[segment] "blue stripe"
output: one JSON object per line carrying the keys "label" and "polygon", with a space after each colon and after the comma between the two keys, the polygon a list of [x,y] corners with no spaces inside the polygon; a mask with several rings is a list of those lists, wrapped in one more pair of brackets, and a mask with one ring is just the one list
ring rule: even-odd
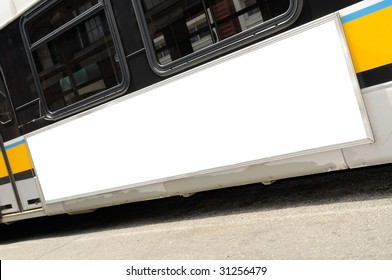
{"label": "blue stripe", "polygon": [[5,146],[5,147],[7,150],[20,145],[25,143],[26,141],[23,139],[19,141],[9,145]]}
{"label": "blue stripe", "polygon": [[353,13],[342,17],[341,20],[343,24],[362,17],[378,11],[382,9],[386,8],[392,5],[392,0],[385,0],[370,6],[358,11],[354,12]]}

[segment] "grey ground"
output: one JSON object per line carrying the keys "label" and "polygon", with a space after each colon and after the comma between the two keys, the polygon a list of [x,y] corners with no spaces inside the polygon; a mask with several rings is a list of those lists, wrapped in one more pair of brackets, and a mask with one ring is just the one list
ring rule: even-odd
{"label": "grey ground", "polygon": [[36,219],[0,226],[0,259],[189,259],[392,259],[392,165],[382,166],[283,180],[266,187],[258,184],[196,194],[188,198],[178,197],[137,203],[101,209],[93,213],[74,216],[63,215]]}

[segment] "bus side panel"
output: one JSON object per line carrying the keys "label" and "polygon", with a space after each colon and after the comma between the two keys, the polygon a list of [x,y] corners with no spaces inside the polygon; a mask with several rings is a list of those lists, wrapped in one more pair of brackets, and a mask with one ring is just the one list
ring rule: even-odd
{"label": "bus side panel", "polygon": [[363,96],[371,123],[375,139],[374,143],[370,145],[366,145],[344,149],[344,154],[348,165],[352,168],[367,166],[392,162],[392,128],[388,121],[392,116],[392,68],[392,51],[390,47],[392,44],[392,0],[386,1],[364,1],[359,5],[357,9],[348,8],[341,12],[342,18],[343,26],[360,84],[363,88]]}
{"label": "bus side panel", "polygon": [[366,166],[370,166],[379,164],[390,163],[392,162],[392,127],[389,120],[392,120],[392,84],[390,83],[379,88],[371,89],[366,90],[363,95],[371,123],[376,141],[370,145],[366,145],[344,149],[344,155],[350,168],[354,168]]}
{"label": "bus side panel", "polygon": [[14,191],[11,184],[9,177],[9,175],[4,158],[2,153],[0,151],[0,214],[4,215],[5,214],[13,213],[19,211],[18,203],[17,202]]}
{"label": "bus side panel", "polygon": [[333,16],[272,39],[140,91],[138,95],[124,98],[60,123],[55,127],[38,132],[27,137],[35,167],[45,198],[48,203],[149,184],[199,174],[205,174],[273,160],[282,159],[371,142],[372,137],[363,102],[352,74],[348,69],[352,69],[342,48],[341,27]]}
{"label": "bus side panel", "polygon": [[10,164],[11,169],[14,177],[17,190],[19,195],[23,210],[29,210],[42,207],[41,200],[37,185],[29,152],[25,140],[22,138],[18,138],[17,141],[6,145],[7,154]]}

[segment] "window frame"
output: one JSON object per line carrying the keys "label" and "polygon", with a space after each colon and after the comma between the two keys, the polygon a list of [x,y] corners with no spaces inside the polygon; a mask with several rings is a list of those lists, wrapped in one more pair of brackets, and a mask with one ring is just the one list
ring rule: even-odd
{"label": "window frame", "polygon": [[[0,64],[0,78],[3,82],[4,88],[5,88],[4,97],[8,107],[9,107],[9,111],[10,117],[7,121],[2,121],[0,118],[0,123],[1,125],[5,125],[11,123],[13,120],[14,111],[12,103],[10,97],[8,88],[3,71],[3,70]],[[1,92],[1,88],[0,90]]]}
{"label": "window frame", "polygon": [[[42,15],[63,0],[48,1],[48,0],[39,3],[31,10],[21,18],[20,27],[22,37],[32,74],[42,107],[46,119],[53,120],[57,120],[75,114],[112,99],[123,94],[129,86],[130,82],[129,71],[127,66],[126,59],[121,42],[119,33],[116,24],[110,0],[97,0],[96,4],[86,10],[34,42],[30,42],[30,39],[27,26],[29,22]],[[122,76],[120,83],[112,87],[103,90],[91,96],[56,110],[51,111],[46,100],[40,80],[36,64],[33,56],[33,52],[48,43],[85,21],[92,18],[103,11],[109,28],[109,33],[111,36],[118,60],[119,70]]]}
{"label": "window frame", "polygon": [[132,1],[135,11],[136,18],[138,22],[143,42],[146,49],[147,58],[151,68],[158,76],[167,76],[193,67],[211,59],[234,50],[275,33],[290,25],[296,21],[302,10],[303,4],[303,0],[289,0],[290,4],[288,10],[284,13],[262,23],[241,32],[233,36],[208,46],[163,65],[159,62],[155,53],[154,43],[150,36],[149,27],[144,12],[141,0]]}

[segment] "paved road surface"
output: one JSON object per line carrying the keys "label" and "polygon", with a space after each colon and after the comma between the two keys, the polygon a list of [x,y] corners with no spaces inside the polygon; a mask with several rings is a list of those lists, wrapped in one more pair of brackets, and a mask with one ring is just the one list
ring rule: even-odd
{"label": "paved road surface", "polygon": [[200,193],[188,198],[178,197],[119,206],[99,210],[93,213],[74,216],[63,215],[18,222],[8,226],[0,224],[0,259],[388,259],[392,259],[392,165],[318,175],[279,181],[270,186],[252,185],[208,192]]}

